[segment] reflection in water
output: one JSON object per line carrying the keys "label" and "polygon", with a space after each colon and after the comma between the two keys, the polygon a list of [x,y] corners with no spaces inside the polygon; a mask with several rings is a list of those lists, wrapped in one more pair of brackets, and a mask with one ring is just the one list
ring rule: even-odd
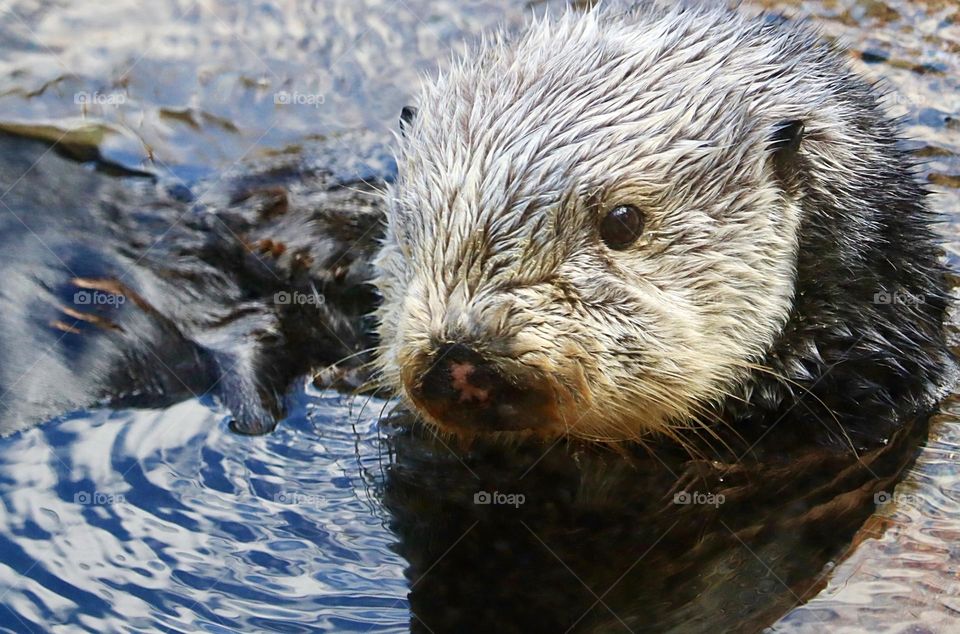
{"label": "reflection in water", "polygon": [[410,562],[411,604],[417,631],[487,631],[495,623],[498,631],[684,631],[749,631],[760,628],[821,589],[829,569],[826,564],[841,553],[852,536],[912,458],[926,426],[919,424],[904,431],[883,449],[862,455],[860,460],[811,447],[757,461],[749,457],[739,462],[693,461],[665,447],[652,449],[655,455],[626,456],[589,447],[551,446],[457,448],[410,434],[394,436],[395,457],[386,479],[385,504],[392,513],[400,553]]}
{"label": "reflection in water", "polygon": [[498,447],[446,445],[425,433],[375,424],[385,402],[351,400],[308,388],[292,397],[290,418],[270,436],[251,438],[229,433],[222,418],[193,400],[162,411],[104,411],[72,417],[4,440],[0,466],[0,546],[5,605],[27,632],[53,622],[106,631],[125,621],[131,629],[219,627],[234,631],[365,630],[466,631],[588,631],[753,628],[765,625],[822,587],[830,559],[837,556],[872,510],[877,492],[889,491],[926,428],[920,423],[859,462],[827,450],[808,449],[762,463],[693,462],[666,447],[635,456],[563,444]]}

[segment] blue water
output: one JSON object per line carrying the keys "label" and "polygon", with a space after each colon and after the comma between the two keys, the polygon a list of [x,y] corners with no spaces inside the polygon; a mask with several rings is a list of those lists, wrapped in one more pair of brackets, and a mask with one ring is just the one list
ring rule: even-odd
{"label": "blue water", "polygon": [[73,631],[122,632],[146,631],[408,631],[409,617],[403,560],[391,550],[392,541],[377,495],[383,483],[381,444],[375,422],[384,403],[355,400],[307,387],[294,394],[290,416],[271,436],[244,437],[228,431],[224,413],[194,399],[162,411],[93,411],[76,413],[0,441],[0,630],[15,632]]}

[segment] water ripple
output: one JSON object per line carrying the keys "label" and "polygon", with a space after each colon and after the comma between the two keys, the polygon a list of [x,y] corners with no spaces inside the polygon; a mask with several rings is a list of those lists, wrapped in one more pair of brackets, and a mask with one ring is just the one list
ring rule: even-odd
{"label": "water ripple", "polygon": [[403,560],[390,549],[395,538],[385,528],[385,515],[372,493],[382,486],[380,444],[374,419],[379,406],[361,415],[342,397],[307,389],[297,396],[289,420],[270,437],[250,438],[229,433],[221,414],[194,400],[161,411],[96,411],[76,414],[0,442],[0,548],[5,554],[0,574],[3,605],[21,622],[10,623],[14,630],[44,631],[49,623],[110,632],[125,622],[130,632],[143,629],[224,631],[407,630],[408,618]]}

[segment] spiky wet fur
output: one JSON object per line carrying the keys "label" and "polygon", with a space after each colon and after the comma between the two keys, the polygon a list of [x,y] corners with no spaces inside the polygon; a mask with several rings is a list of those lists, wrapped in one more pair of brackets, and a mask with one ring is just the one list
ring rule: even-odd
{"label": "spiky wet fur", "polygon": [[[943,273],[922,188],[874,89],[852,73],[838,52],[802,24],[747,16],[719,6],[641,7],[625,12],[608,7],[540,19],[519,37],[496,36],[422,89],[417,117],[398,144],[399,175],[387,195],[387,230],[377,265],[380,381],[407,399],[403,375],[419,367],[439,342],[466,341],[499,364],[507,376],[534,376],[549,386],[563,406],[550,432],[599,441],[636,440],[653,431],[673,436],[689,425],[788,420],[830,429],[831,436],[862,445],[886,435],[902,414],[928,405],[949,364],[941,328],[945,305]],[[626,251],[611,251],[598,239],[597,224],[602,214],[621,203],[642,208],[648,228],[638,243]],[[802,147],[786,169],[776,169],[770,138],[787,120],[804,122]]]}

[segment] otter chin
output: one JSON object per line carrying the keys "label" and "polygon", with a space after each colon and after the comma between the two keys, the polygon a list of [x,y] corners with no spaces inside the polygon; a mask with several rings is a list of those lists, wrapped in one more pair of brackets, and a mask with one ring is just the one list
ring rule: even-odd
{"label": "otter chin", "polygon": [[807,26],[775,16],[749,16],[725,7],[641,5],[627,10],[610,6],[539,19],[521,33],[490,38],[421,90],[417,106],[403,109],[397,155],[398,175],[386,193],[387,229],[374,268],[382,302],[376,314],[380,344],[376,364],[381,379],[430,425],[452,433],[510,432],[614,442],[746,419],[830,429],[828,437],[862,445],[882,439],[905,413],[931,406],[951,365],[942,329],[946,300],[944,273],[922,185],[875,88],[856,75],[838,52]]}

